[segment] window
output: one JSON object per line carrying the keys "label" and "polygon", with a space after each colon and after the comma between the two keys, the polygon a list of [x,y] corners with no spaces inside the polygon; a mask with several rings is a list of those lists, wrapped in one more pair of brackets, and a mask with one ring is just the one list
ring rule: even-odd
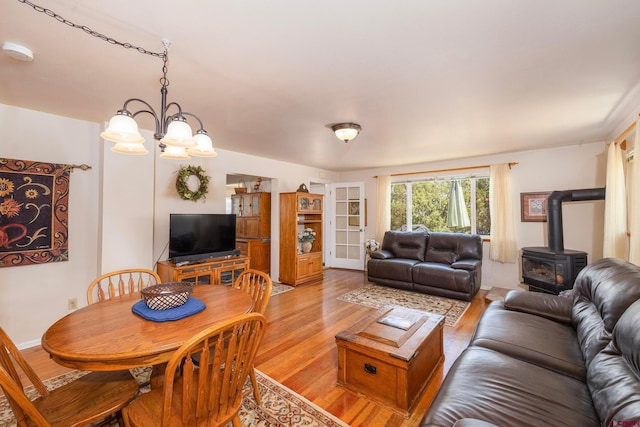
{"label": "window", "polygon": [[[391,230],[397,230],[402,229],[411,230],[423,225],[432,231],[455,232],[490,235],[489,190],[489,176],[469,176],[461,178],[456,177],[441,179],[424,179],[416,181],[397,183],[391,183]],[[463,203],[457,204],[455,200],[461,200],[455,196],[461,189]],[[460,217],[466,215],[468,222]],[[457,209],[466,211],[466,214]]]}

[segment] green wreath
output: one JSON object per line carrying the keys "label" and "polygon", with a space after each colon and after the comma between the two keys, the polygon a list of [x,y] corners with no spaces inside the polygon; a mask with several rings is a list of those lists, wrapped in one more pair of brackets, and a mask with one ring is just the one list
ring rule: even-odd
{"label": "green wreath", "polygon": [[[176,189],[178,193],[183,200],[190,200],[195,202],[202,198],[204,199],[208,191],[208,186],[210,178],[201,166],[184,166],[179,170],[176,182]],[[195,176],[199,182],[199,186],[195,192],[188,188],[187,181],[190,176]]]}

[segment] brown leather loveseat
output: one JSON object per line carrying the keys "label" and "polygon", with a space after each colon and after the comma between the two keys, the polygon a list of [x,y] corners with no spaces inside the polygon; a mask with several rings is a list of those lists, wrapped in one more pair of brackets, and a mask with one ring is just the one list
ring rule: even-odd
{"label": "brown leather loveseat", "polygon": [[551,426],[640,426],[640,267],[618,259],[602,259],[584,268],[575,281],[573,298],[531,292],[511,291],[502,302],[492,302],[482,316],[470,344],[454,363],[422,422],[422,427]]}
{"label": "brown leather loveseat", "polygon": [[471,300],[479,290],[481,283],[482,241],[480,236],[460,233],[386,231],[380,251],[373,252],[367,265],[369,281],[391,287],[464,300]]}

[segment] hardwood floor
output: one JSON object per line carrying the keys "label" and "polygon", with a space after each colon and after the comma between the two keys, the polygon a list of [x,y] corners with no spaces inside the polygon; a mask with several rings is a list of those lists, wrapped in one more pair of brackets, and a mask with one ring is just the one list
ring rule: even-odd
{"label": "hardwood floor", "polygon": [[[485,308],[484,298],[486,291],[480,291],[465,314],[456,327],[445,326],[444,333],[445,361],[438,369],[411,417],[407,419],[362,397],[347,391],[337,386],[337,352],[334,336],[374,309],[337,300],[338,296],[367,284],[366,275],[361,271],[326,269],[323,281],[298,286],[295,290],[272,297],[266,312],[268,328],[255,361],[256,368],[338,417],[351,426],[374,426],[401,427],[416,426],[423,417],[449,368],[468,343],[480,316]],[[48,359],[48,355],[38,346],[22,352],[42,378],[49,378],[69,371]]]}

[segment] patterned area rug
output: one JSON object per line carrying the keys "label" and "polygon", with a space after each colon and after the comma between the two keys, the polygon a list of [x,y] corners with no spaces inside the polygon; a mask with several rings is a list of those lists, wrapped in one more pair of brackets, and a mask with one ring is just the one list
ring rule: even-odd
{"label": "patterned area rug", "polygon": [[[253,397],[253,393],[249,393],[244,397],[240,415],[243,426],[262,427],[304,426],[313,427],[349,427],[345,423],[316,405],[257,370],[256,375],[262,399],[262,405],[258,406]],[[13,413],[5,397],[0,395],[0,427],[16,426]],[[86,372],[73,371],[64,375],[47,380],[45,384],[50,391],[86,374]],[[132,371],[139,382],[143,382],[149,378],[150,369],[141,368]],[[25,391],[30,399],[34,399],[38,395],[33,386],[27,386]],[[246,382],[247,391],[250,386],[250,381]]]}
{"label": "patterned area rug", "polygon": [[470,305],[469,302],[453,299],[440,297],[376,285],[366,285],[366,286],[342,295],[337,298],[339,300],[375,308],[379,308],[384,305],[389,304],[402,306],[408,308],[420,310],[445,316],[445,325],[454,327]]}
{"label": "patterned area rug", "polygon": [[291,286],[282,284],[280,283],[276,283],[274,282],[272,287],[272,291],[271,296],[279,295],[279,294],[293,290],[295,288]]}

